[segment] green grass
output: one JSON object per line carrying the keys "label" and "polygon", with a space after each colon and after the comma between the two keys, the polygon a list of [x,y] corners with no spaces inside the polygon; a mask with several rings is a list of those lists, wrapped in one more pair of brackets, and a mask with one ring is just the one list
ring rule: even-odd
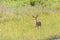
{"label": "green grass", "polygon": [[[27,6],[26,10],[23,6],[23,8],[20,8],[20,10],[16,10],[16,9],[11,11],[9,14],[9,10],[8,12],[7,10],[8,14],[4,14],[5,12],[4,10],[3,14],[0,14],[2,17],[0,19],[0,40],[43,40],[47,39],[51,36],[58,35],[60,35],[60,13],[59,15],[60,12],[56,11],[57,12],[49,12],[52,11],[47,9],[43,10],[45,12],[42,12],[42,8],[38,7],[32,7],[28,8]],[[37,13],[39,15],[38,20],[41,21],[42,25],[42,26],[36,29],[34,23],[34,18],[33,20],[32,15],[36,15]],[[28,11],[28,9],[29,9],[29,10]],[[13,11],[13,12],[12,13],[12,11]],[[22,13],[22,14],[21,15],[21,13]]]}
{"label": "green grass", "polygon": [[[2,10],[0,9],[0,15],[1,17],[0,17],[0,40],[46,40],[51,37],[51,36],[58,35],[60,36],[60,5],[59,4],[60,4],[59,1],[57,2],[56,0],[55,1],[50,1],[45,3],[44,5],[46,4],[47,6],[43,8],[42,8],[42,6],[34,6],[34,7],[31,7],[31,6],[20,7],[20,6],[25,5],[25,4],[22,3],[21,1],[7,1],[7,2],[4,2],[4,0],[0,2],[0,4],[3,8],[8,7],[9,8],[10,7],[11,9],[9,10],[7,9],[7,10],[3,9]],[[38,14],[38,20],[41,21],[42,24],[41,27],[38,28],[36,29],[34,24],[34,19],[32,18],[32,15],[35,15]],[[29,3],[26,1],[26,5],[28,5]],[[19,7],[19,9],[16,8]],[[48,4],[50,2],[50,4]],[[15,7],[13,8],[13,7]],[[2,11],[3,10],[3,12]],[[56,3],[55,3],[56,2]],[[15,8],[15,9],[14,8]]]}

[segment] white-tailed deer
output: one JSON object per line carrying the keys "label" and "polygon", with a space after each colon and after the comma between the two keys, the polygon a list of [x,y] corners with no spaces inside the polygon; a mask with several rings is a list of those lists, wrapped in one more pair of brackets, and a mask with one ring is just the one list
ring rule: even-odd
{"label": "white-tailed deer", "polygon": [[41,23],[42,22],[38,21],[37,17],[38,19],[38,15],[34,16],[33,17],[35,21],[35,26],[37,27],[41,26]]}

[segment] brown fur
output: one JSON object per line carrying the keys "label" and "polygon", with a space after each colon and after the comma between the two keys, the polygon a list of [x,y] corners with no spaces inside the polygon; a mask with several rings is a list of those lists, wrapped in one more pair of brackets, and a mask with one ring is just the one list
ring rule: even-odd
{"label": "brown fur", "polygon": [[36,23],[36,27],[41,26],[41,22],[39,21],[37,22]]}

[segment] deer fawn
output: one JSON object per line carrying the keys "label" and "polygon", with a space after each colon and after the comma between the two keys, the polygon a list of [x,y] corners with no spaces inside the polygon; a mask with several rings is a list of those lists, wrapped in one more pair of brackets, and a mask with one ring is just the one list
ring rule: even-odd
{"label": "deer fawn", "polygon": [[38,15],[34,16],[33,17],[35,21],[35,26],[37,27],[41,26],[41,22],[37,20]]}

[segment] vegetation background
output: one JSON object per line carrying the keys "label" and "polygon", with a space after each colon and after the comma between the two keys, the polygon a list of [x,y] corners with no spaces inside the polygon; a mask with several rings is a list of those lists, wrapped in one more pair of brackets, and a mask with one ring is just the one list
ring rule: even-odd
{"label": "vegetation background", "polygon": [[[56,35],[60,36],[60,0],[0,0],[0,40],[49,40],[49,38]],[[40,27],[36,29],[34,23],[34,19],[31,17],[34,15],[38,15],[38,20],[41,21],[42,24],[41,27]]]}

